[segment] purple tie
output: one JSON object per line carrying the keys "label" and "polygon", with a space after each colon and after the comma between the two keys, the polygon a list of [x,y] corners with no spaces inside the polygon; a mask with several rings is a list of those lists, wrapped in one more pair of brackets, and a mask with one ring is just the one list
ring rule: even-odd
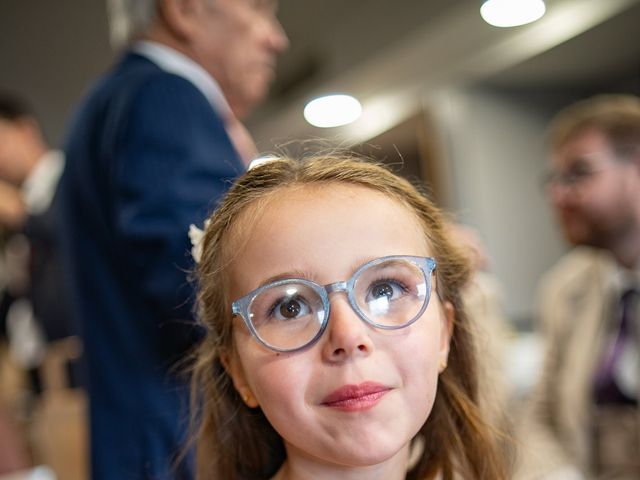
{"label": "purple tie", "polygon": [[639,292],[634,289],[629,289],[622,294],[620,302],[622,315],[620,325],[617,334],[605,347],[601,361],[596,373],[595,380],[594,391],[596,404],[637,404],[637,396],[632,397],[622,392],[615,380],[614,371],[616,364],[620,361],[625,345],[636,340],[635,323],[633,320],[634,306]]}

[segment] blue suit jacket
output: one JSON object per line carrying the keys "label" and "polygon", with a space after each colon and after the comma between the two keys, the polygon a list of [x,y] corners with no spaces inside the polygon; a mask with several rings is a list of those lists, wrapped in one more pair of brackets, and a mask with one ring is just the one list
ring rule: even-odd
{"label": "blue suit jacket", "polygon": [[245,170],[219,118],[203,94],[184,78],[165,72],[142,56],[130,53],[88,94],[73,122],[66,147],[67,162],[56,199],[66,262],[73,280],[73,309],[82,326],[89,376],[92,480],[188,478],[190,474],[188,466],[172,470],[171,463],[185,438],[188,407],[185,382],[176,375],[171,367],[201,336],[192,318],[193,290],[185,273],[193,268],[187,231],[191,222],[200,225],[233,180]]}

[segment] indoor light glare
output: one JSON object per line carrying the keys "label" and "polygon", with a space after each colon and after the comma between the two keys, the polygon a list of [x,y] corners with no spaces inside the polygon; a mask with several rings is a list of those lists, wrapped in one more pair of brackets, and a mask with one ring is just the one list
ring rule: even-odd
{"label": "indoor light glare", "polygon": [[501,27],[512,27],[526,24],[537,20],[543,16],[546,10],[545,4],[543,0],[485,0],[480,9],[482,18],[488,23],[494,26]]}
{"label": "indoor light glare", "polygon": [[353,122],[360,117],[362,110],[361,104],[354,97],[347,95],[329,95],[312,100],[304,107],[304,117],[308,123],[314,126],[324,128],[342,126]]}

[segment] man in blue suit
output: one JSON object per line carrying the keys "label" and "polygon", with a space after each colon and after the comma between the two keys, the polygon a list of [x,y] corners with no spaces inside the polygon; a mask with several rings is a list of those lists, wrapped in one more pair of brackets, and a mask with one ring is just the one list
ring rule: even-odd
{"label": "man in blue suit", "polygon": [[128,49],[119,63],[95,85],[82,104],[71,127],[66,148],[67,162],[56,200],[63,220],[61,228],[67,265],[73,280],[74,310],[83,330],[89,377],[92,479],[191,478],[189,461],[173,464],[185,441],[185,420],[188,416],[185,379],[175,373],[175,364],[197,342],[200,332],[192,320],[193,294],[185,273],[192,269],[187,233],[190,223],[200,224],[235,177],[242,173],[253,152],[250,138],[238,120],[265,96],[273,76],[276,56],[287,46],[287,39],[275,16],[276,0],[118,0],[109,4],[114,33],[125,33]]}

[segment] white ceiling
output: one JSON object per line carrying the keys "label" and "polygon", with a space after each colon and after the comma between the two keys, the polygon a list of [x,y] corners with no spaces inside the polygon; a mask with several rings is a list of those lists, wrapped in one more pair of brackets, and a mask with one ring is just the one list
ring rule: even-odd
{"label": "white ceiling", "polygon": [[[640,84],[640,0],[547,0],[548,12],[541,22],[512,29],[500,29],[484,24],[479,15],[480,0],[280,0],[279,16],[291,40],[291,48],[281,59],[278,77],[270,98],[249,120],[248,126],[262,148],[271,149],[274,142],[282,139],[340,135],[355,141],[370,139],[412,115],[430,93],[444,87],[485,84],[501,88],[519,88],[584,87],[620,76],[636,79],[636,90]],[[59,145],[73,109],[86,89],[112,62],[114,55],[108,47],[104,0],[65,0],[61,2],[43,2],[35,9],[23,0],[2,0],[0,19],[0,88],[9,88],[22,93],[33,102],[53,143]],[[303,104],[313,96],[333,91],[344,91],[358,96],[364,104],[365,116],[350,127],[324,130],[307,126],[302,117]]]}
{"label": "white ceiling", "polygon": [[[282,57],[278,78],[269,101],[250,118],[249,126],[262,149],[289,138],[341,136],[358,141],[366,140],[386,130],[414,113],[426,96],[440,88],[481,83],[503,88],[521,88],[584,87],[625,74],[640,75],[640,0],[547,0],[547,14],[539,22],[521,27],[504,29],[488,26],[479,16],[479,0],[281,0],[279,16],[291,40],[291,49]],[[306,101],[316,95],[337,91],[351,93],[363,101],[364,115],[358,122],[343,128],[320,129],[307,125],[302,118],[302,109]]]}

